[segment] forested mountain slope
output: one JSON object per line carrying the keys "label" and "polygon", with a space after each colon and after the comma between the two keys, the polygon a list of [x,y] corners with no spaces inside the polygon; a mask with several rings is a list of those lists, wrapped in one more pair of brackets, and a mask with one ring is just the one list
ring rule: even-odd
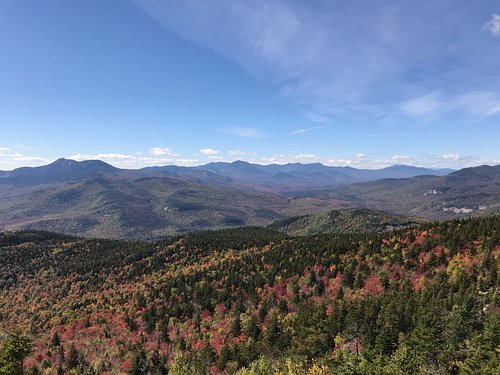
{"label": "forested mountain slope", "polygon": [[175,166],[154,167],[135,170],[118,169],[101,161],[77,161],[61,159],[47,166],[32,168],[21,168],[0,174],[0,230],[44,230],[88,237],[127,239],[154,239],[195,231],[254,225],[265,226],[277,219],[308,215],[334,208],[349,207],[363,208],[427,220],[441,220],[488,214],[500,211],[500,166],[483,166],[456,171],[446,176],[421,176],[401,179],[395,178],[341,186],[338,185],[390,176],[413,176],[428,172],[441,174],[449,171],[436,171],[404,166],[395,166],[379,170],[361,170],[345,167],[330,167],[319,164],[256,165],[244,162],[214,163],[192,168]]}
{"label": "forested mountain slope", "polygon": [[322,198],[334,197],[341,200],[350,201],[355,205],[375,210],[381,210],[395,214],[405,215],[431,220],[443,220],[480,215],[486,215],[500,210],[500,166],[483,166],[462,169],[445,176],[419,176],[406,179],[387,179],[343,186],[331,191],[316,195]]}
{"label": "forested mountain slope", "polygon": [[268,228],[279,231],[292,236],[301,235],[312,235],[325,233],[366,232],[379,232],[397,229],[418,224],[418,221],[402,216],[360,208],[348,208],[344,209],[335,209],[324,211],[314,214],[286,218],[276,220],[267,226]]}
{"label": "forested mountain slope", "polygon": [[[500,253],[500,215],[467,220],[428,224],[389,233],[329,235],[291,238],[263,228],[244,228],[194,234],[156,243],[89,240],[37,232],[3,233],[0,238],[0,332],[25,332],[34,342],[33,351],[23,363],[32,372],[123,374],[163,373],[184,374],[226,373],[253,374],[283,373],[338,374],[495,374],[499,371],[500,319],[498,266]],[[3,337],[6,343],[0,365],[7,363],[13,338]]]}
{"label": "forested mountain slope", "polygon": [[274,219],[309,212],[315,212],[325,207],[333,207],[327,202],[312,198],[294,198],[273,194],[240,191],[211,184],[201,184],[175,178],[159,177],[141,178],[136,180],[99,176],[80,181],[42,188],[38,190],[18,191],[0,196],[0,230],[18,230],[25,229],[54,231],[88,237],[131,239],[143,239],[160,238],[189,231],[202,230],[249,225],[265,225]]}

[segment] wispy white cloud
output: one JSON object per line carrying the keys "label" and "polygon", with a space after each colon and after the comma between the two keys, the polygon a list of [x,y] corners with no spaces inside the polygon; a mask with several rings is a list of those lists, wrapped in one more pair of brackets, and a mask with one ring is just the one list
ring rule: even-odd
{"label": "wispy white cloud", "polygon": [[297,163],[310,163],[319,162],[323,158],[315,154],[307,153],[298,153],[296,154],[277,154],[267,157],[261,157],[252,159],[251,161],[263,164],[276,164]]}
{"label": "wispy white cloud", "polygon": [[395,155],[391,157],[391,159],[392,161],[398,164],[414,164],[417,160],[415,157],[406,155]]}
{"label": "wispy white cloud", "polygon": [[483,116],[489,116],[494,115],[500,113],[500,95],[492,92],[487,92],[475,91],[460,96],[456,98],[452,104],[455,108],[460,109],[462,108],[470,113],[474,115]]}
{"label": "wispy white cloud", "polygon": [[21,155],[23,156],[18,156],[13,158],[14,161],[21,162],[37,162],[41,163],[48,162],[51,160],[46,158],[38,156],[29,156]]}
{"label": "wispy white cloud", "polygon": [[227,127],[219,129],[219,131],[225,133],[230,134],[241,137],[252,138],[261,138],[266,136],[266,132],[262,129],[257,128],[253,127],[244,127],[236,126],[234,127]]}
{"label": "wispy white cloud", "polygon": [[488,31],[494,36],[500,36],[500,14],[493,14],[491,20],[486,23],[483,28],[483,29]]}
{"label": "wispy white cloud", "polygon": [[321,129],[328,127],[330,126],[326,125],[324,126],[319,126],[311,127],[295,130],[290,132],[290,135],[294,135],[301,134],[316,130]]}
{"label": "wispy white cloud", "polygon": [[325,165],[336,166],[349,166],[365,168],[376,168],[394,164],[394,161],[390,160],[373,160],[363,153],[359,153],[349,157],[336,156],[330,157],[326,157],[314,154],[302,153],[296,154],[277,154],[270,157],[262,157],[251,160],[254,162],[265,164],[269,164],[273,163],[278,164],[297,163],[321,163]]}
{"label": "wispy white cloud", "polygon": [[304,113],[303,113],[306,119],[308,119],[310,121],[320,123],[329,123],[332,121],[331,117],[320,113],[309,111],[304,111]]}
{"label": "wispy white cloud", "polygon": [[219,154],[220,152],[221,151],[210,148],[204,148],[199,150],[200,153],[206,156],[215,156]]}
{"label": "wispy white cloud", "polygon": [[227,153],[231,157],[255,157],[257,153],[253,152],[247,152],[239,150],[231,150]]}
{"label": "wispy white cloud", "polygon": [[402,112],[408,116],[417,117],[429,118],[446,114],[452,112],[459,112],[471,116],[477,116],[482,117],[495,115],[500,113],[500,94],[492,92],[480,91],[473,91],[459,95],[449,95],[447,96],[442,93],[436,92],[413,98],[403,102],[400,106]]}
{"label": "wispy white cloud", "polygon": [[451,154],[437,155],[428,155],[426,162],[431,165],[435,165],[437,167],[446,167],[458,169],[462,168],[471,167],[482,165],[500,165],[500,159],[486,159],[476,155],[461,155],[457,153],[449,153]]}
{"label": "wispy white cloud", "polygon": [[[471,35],[471,30],[477,29],[476,4],[472,2],[461,2],[459,7],[454,0],[429,1],[423,6],[418,2],[387,1],[382,5],[365,0],[360,7],[359,2],[319,1],[313,5],[308,2],[292,2],[284,0],[260,1],[238,1],[224,0],[213,2],[194,0],[183,2],[172,0],[134,0],[145,12],[169,29],[225,58],[234,61],[256,76],[274,85],[279,93],[301,106],[309,120],[322,123],[339,114],[356,112],[378,118],[380,114],[389,111],[399,113],[398,98],[424,91],[432,92],[450,86],[458,87],[463,92],[470,91],[479,75],[497,68],[497,50],[483,48]],[[405,110],[413,116],[428,116],[438,111],[440,104],[433,96],[407,103]],[[500,15],[494,14],[485,28],[494,35],[500,34]],[[481,91],[500,86],[500,78],[492,77]]]}
{"label": "wispy white cloud", "polygon": [[33,155],[26,155],[19,152],[14,152],[11,148],[5,147],[0,147],[0,170],[12,169],[23,166],[36,166],[46,164],[52,160],[45,157]]}
{"label": "wispy white cloud", "polygon": [[96,160],[132,160],[136,158],[134,155],[123,154],[119,153],[101,153],[90,155],[92,154],[86,154],[79,153],[72,155],[68,158],[70,159],[78,161],[95,159]]}
{"label": "wispy white cloud", "polygon": [[408,115],[412,116],[421,117],[426,117],[437,113],[442,110],[444,104],[441,98],[441,94],[435,92],[429,94],[410,99],[402,103],[401,107],[402,111]]}
{"label": "wispy white cloud", "polygon": [[151,154],[155,156],[161,156],[165,155],[174,156],[178,156],[178,154],[177,154],[169,148],[165,147],[154,147],[150,150],[150,154]]}
{"label": "wispy white cloud", "polygon": [[219,162],[220,161],[224,161],[224,157],[220,156],[208,156],[208,160],[209,158],[210,160]]}
{"label": "wispy white cloud", "polygon": [[246,154],[245,152],[238,150],[230,150],[228,153],[229,156],[245,156]]}

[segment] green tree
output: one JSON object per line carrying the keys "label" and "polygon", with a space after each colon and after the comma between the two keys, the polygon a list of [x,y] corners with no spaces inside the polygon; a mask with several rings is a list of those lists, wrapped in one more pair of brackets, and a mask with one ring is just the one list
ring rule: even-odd
{"label": "green tree", "polygon": [[129,371],[129,375],[144,375],[148,373],[148,363],[146,355],[144,349],[140,349],[133,360],[131,369]]}
{"label": "green tree", "polygon": [[500,314],[496,313],[488,317],[485,322],[483,331],[473,339],[472,346],[469,350],[468,356],[466,360],[459,364],[461,373],[469,375],[476,374],[496,374],[500,373]]}
{"label": "green tree", "polygon": [[266,340],[269,344],[271,346],[275,345],[281,333],[281,331],[278,318],[276,311],[272,311],[272,312],[267,323],[267,328],[265,336]]}
{"label": "green tree", "polygon": [[57,331],[55,331],[52,337],[50,345],[52,347],[59,347],[61,344],[61,340],[59,335]]}
{"label": "green tree", "polygon": [[225,368],[226,365],[230,360],[233,357],[231,348],[229,345],[225,344],[222,348],[219,355],[217,362],[217,366],[221,369]]}
{"label": "green tree", "polygon": [[24,372],[23,364],[24,360],[32,351],[32,342],[31,338],[24,334],[19,334],[9,333],[9,336],[5,344],[0,353],[0,375],[22,375]]}
{"label": "green tree", "polygon": [[409,375],[418,373],[418,364],[416,360],[415,353],[415,349],[409,346],[405,337],[401,332],[399,335],[399,345],[397,349],[391,356],[388,365],[384,369],[384,373],[391,375]]}
{"label": "green tree", "polygon": [[238,312],[235,312],[231,322],[231,326],[230,331],[232,336],[235,337],[239,336],[241,333],[241,324],[240,317]]}

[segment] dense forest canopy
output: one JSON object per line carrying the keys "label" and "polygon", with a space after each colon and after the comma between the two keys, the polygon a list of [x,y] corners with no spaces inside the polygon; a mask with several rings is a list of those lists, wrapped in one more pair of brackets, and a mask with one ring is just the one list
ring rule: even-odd
{"label": "dense forest canopy", "polygon": [[500,312],[499,297],[500,215],[466,220],[424,224],[387,233],[327,234],[292,238],[264,228],[243,228],[196,233],[157,242],[94,240],[37,232],[8,232],[0,234],[0,350],[0,374],[167,374],[238,373],[243,374],[497,374],[500,370]]}

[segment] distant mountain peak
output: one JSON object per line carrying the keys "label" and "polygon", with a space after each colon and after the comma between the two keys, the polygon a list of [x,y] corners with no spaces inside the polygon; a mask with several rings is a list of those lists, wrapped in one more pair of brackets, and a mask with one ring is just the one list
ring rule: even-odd
{"label": "distant mountain peak", "polygon": [[77,181],[92,177],[102,173],[107,174],[118,174],[121,170],[100,160],[95,160],[77,161],[70,159],[60,158],[47,165],[36,167],[23,167],[4,173],[1,177],[0,183],[21,186],[58,183],[62,182]]}
{"label": "distant mountain peak", "polygon": [[235,161],[234,161],[230,164],[237,165],[249,165],[252,164],[246,161],[241,160],[237,160]]}
{"label": "distant mountain peak", "polygon": [[78,162],[72,159],[60,158],[48,165],[57,166],[63,166],[74,165],[78,164]]}
{"label": "distant mountain peak", "polygon": [[101,160],[95,159],[97,160],[89,160],[77,161],[72,159],[60,158],[45,167],[57,168],[61,168],[87,169],[85,170],[93,169],[97,171],[111,171],[119,169]]}

